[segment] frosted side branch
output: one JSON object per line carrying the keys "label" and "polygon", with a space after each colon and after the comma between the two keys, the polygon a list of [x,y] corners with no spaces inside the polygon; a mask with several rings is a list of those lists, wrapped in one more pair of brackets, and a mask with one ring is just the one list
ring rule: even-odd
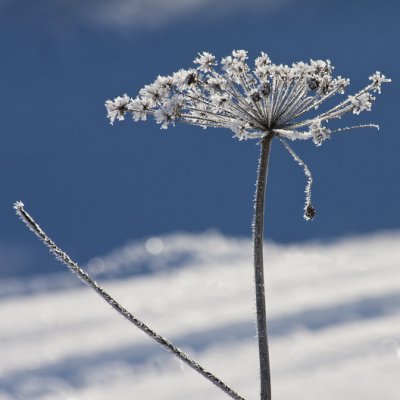
{"label": "frosted side branch", "polygon": [[311,172],[307,166],[304,162],[294,151],[288,144],[284,139],[280,138],[280,140],[286,149],[291,155],[296,162],[303,168],[304,173],[307,178],[307,182],[305,190],[306,200],[304,208],[304,213],[303,215],[306,220],[310,220],[314,218],[316,213],[315,209],[311,203],[311,189],[313,181]]}
{"label": "frosted side branch", "polygon": [[153,330],[148,326],[125,309],[100,286],[75,262],[51,240],[35,221],[25,210],[23,202],[15,202],[14,208],[21,219],[34,234],[48,247],[50,251],[57,259],[63,263],[85,283],[93,289],[113,308],[121,315],[165,348],[170,351],[181,360],[210,381],[232,398],[236,400],[246,400],[238,394],[213,374],[205,369],[176,346]]}

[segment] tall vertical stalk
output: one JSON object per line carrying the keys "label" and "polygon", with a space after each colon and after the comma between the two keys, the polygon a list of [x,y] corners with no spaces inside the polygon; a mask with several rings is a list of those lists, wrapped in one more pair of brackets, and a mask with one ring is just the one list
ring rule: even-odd
{"label": "tall vertical stalk", "polygon": [[260,372],[261,400],[271,400],[271,384],[270,369],[266,314],[265,293],[264,280],[263,257],[263,242],[264,220],[264,214],[265,194],[268,171],[268,164],[269,160],[272,135],[267,135],[260,143],[261,148],[258,169],[254,207],[253,233],[255,285],[256,299],[257,323],[257,328],[259,351]]}

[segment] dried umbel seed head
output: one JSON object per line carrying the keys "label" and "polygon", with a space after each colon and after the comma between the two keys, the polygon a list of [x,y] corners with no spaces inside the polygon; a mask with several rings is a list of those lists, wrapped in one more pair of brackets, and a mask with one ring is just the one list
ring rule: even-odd
{"label": "dried umbel seed head", "polygon": [[[302,139],[311,139],[319,146],[328,136],[327,131],[316,140],[315,129],[316,124],[323,128],[322,123],[326,124],[330,119],[337,119],[350,112],[357,114],[365,110],[370,110],[375,99],[370,93],[375,92],[380,93],[382,83],[391,81],[378,71],[370,77],[371,83],[361,90],[330,109],[317,115],[312,115],[323,102],[336,94],[342,94],[349,83],[348,79],[332,76],[333,68],[329,60],[312,60],[308,63],[300,62],[294,63],[290,66],[273,64],[264,52],[255,61],[255,67],[253,71],[247,63],[247,52],[243,50],[234,50],[232,54],[222,59],[220,71],[214,55],[203,51],[194,61],[198,69],[182,69],[168,76],[160,76],[151,84],[140,90],[139,95],[134,99],[125,95],[105,102],[110,122],[123,119],[126,113],[131,112],[134,120],[144,120],[147,115],[159,116],[158,110],[170,107],[170,103],[179,103],[180,113],[168,114],[165,120],[159,117],[155,120],[164,128],[175,122],[181,122],[200,126],[204,128],[213,127],[232,128],[235,136],[240,139],[261,138],[271,132],[276,136],[293,140]],[[223,94],[226,101],[221,102],[219,97]]]}
{"label": "dried umbel seed head", "polygon": [[[382,84],[391,81],[378,71],[369,77],[371,83],[353,95],[349,96],[328,110],[317,113],[324,101],[337,94],[343,94],[349,83],[349,79],[333,76],[333,67],[329,60],[312,60],[308,63],[302,62],[293,63],[292,66],[273,64],[267,54],[263,53],[255,59],[255,64],[253,70],[247,63],[248,56],[246,50],[234,50],[232,54],[222,59],[219,67],[215,56],[207,52],[199,53],[194,62],[198,68],[184,69],[167,76],[160,76],[152,83],[143,87],[136,98],[131,98],[126,95],[106,101],[107,114],[111,124],[116,120],[124,120],[126,113],[131,113],[135,121],[144,120],[151,114],[164,130],[177,122],[200,126],[204,128],[229,128],[239,140],[261,139],[268,135],[282,139],[299,140],[312,140],[318,147],[335,132],[366,127],[379,128],[374,124],[353,126],[332,130],[325,125],[331,120],[341,118],[348,113],[358,114],[364,111],[370,111],[375,98],[371,93],[380,93]],[[291,149],[292,156],[306,166]],[[305,212],[305,219],[310,219]],[[285,148],[290,149],[286,142]],[[309,192],[311,185],[307,185]],[[309,169],[307,175],[310,179]]]}

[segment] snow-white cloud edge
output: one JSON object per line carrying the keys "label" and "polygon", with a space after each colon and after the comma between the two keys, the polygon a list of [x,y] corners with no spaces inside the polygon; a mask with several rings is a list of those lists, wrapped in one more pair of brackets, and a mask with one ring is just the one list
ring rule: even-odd
{"label": "snow-white cloud edge", "polygon": [[[33,8],[34,13],[40,15],[42,9],[46,9],[46,16],[52,15],[52,25],[56,26],[55,21],[60,20],[63,26],[78,23],[85,25],[89,24],[99,28],[103,28],[119,32],[130,31],[141,29],[155,31],[170,25],[182,22],[201,20],[205,22],[211,19],[220,18],[227,18],[231,15],[240,12],[248,13],[271,12],[283,7],[292,0],[220,0],[216,1],[210,0],[100,0],[79,1],[61,0],[55,2],[50,0],[39,0],[28,6]],[[0,10],[9,9],[18,14],[22,9],[26,11],[26,2],[22,0],[0,0]]]}
{"label": "snow-white cloud edge", "polygon": [[[400,232],[387,232],[342,239],[329,243],[266,244],[265,259],[274,392],[281,400],[289,400],[302,393],[304,398],[329,400],[361,398],[368,400],[391,400],[398,395],[398,371],[400,367],[400,327],[399,254]],[[28,398],[34,400],[49,400],[55,398],[71,398],[105,400],[130,396],[137,399],[158,398],[168,400],[184,398],[218,400],[222,395],[207,382],[182,366],[117,315],[85,286],[0,299],[0,320],[5,321],[0,332],[0,399]],[[185,349],[203,364],[248,398],[257,398],[257,362],[252,289],[251,240],[231,238],[212,232],[201,234],[173,234],[155,237],[129,244],[97,259],[91,268],[124,268],[148,258],[161,265],[183,254],[182,268],[151,274],[99,282],[128,309]]]}
{"label": "snow-white cloud edge", "polygon": [[286,4],[288,0],[220,0],[218,1],[208,0],[119,0],[112,2],[102,2],[95,12],[89,12],[85,11],[86,18],[94,22],[99,25],[111,28],[116,27],[129,29],[142,28],[146,28],[156,30],[162,27],[181,21],[197,19],[199,18],[206,21],[217,16],[226,17],[241,10],[247,12],[252,9],[264,12],[272,12]]}

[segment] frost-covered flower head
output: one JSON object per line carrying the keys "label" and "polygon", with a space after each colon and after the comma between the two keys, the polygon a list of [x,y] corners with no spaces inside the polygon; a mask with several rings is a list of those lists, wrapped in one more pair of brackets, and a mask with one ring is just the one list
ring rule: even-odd
{"label": "frost-covered flower head", "polygon": [[163,130],[178,122],[209,128],[229,128],[239,140],[254,139],[261,139],[267,136],[279,137],[292,155],[303,167],[309,179],[306,191],[305,219],[311,219],[315,212],[311,205],[311,175],[307,167],[290,148],[285,140],[311,139],[318,147],[335,132],[364,127],[379,127],[372,124],[355,126],[332,130],[324,125],[333,119],[339,119],[346,113],[358,114],[363,111],[370,111],[375,98],[372,93],[381,91],[381,84],[391,81],[378,71],[369,78],[371,83],[355,94],[346,98],[330,109],[318,113],[319,107],[323,102],[336,94],[342,94],[349,83],[349,79],[332,76],[333,67],[329,61],[312,60],[308,63],[300,62],[294,63],[290,66],[272,64],[267,54],[263,53],[256,59],[253,69],[247,63],[247,50],[234,50],[231,55],[222,59],[219,68],[215,56],[207,52],[200,53],[194,61],[198,68],[182,69],[168,76],[158,76],[154,82],[142,88],[136,98],[132,98],[125,94],[112,100],[107,100],[105,104],[111,124],[116,120],[123,120],[126,113],[131,113],[135,121],[144,120],[151,114]]}

